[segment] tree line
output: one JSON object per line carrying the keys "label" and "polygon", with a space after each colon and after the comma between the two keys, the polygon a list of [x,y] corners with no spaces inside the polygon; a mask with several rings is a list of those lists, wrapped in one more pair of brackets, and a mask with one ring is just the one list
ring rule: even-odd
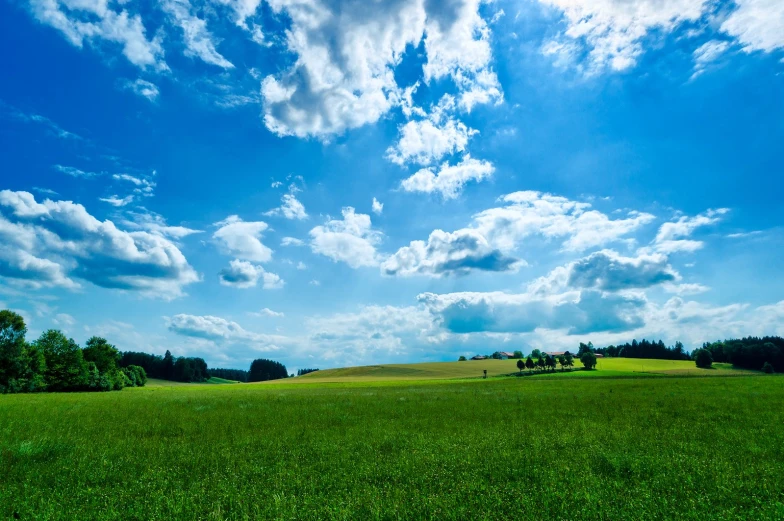
{"label": "tree line", "polygon": [[691,360],[689,352],[684,349],[684,345],[678,340],[674,346],[667,347],[662,340],[654,341],[650,341],[643,339],[639,342],[635,339],[630,343],[612,345],[600,348],[594,348],[591,342],[587,344],[580,343],[580,349],[577,353],[581,353],[586,349],[605,356],[613,357],[636,358],[654,359],[677,360]]}
{"label": "tree line", "polygon": [[303,376],[303,375],[318,371],[320,369],[314,368],[306,368],[304,369],[298,369],[297,374],[297,376]]}
{"label": "tree line", "polygon": [[1,310],[0,315],[0,393],[36,392],[101,391],[119,390],[125,387],[145,386],[147,375],[144,369],[137,365],[120,366],[121,355],[117,348],[100,337],[92,336],[82,348],[72,339],[66,337],[61,331],[49,329],[33,342],[26,341],[27,329],[22,316],[8,310]]}
{"label": "tree line", "polygon": [[208,380],[211,375],[206,362],[200,357],[174,357],[168,349],[163,356],[146,353],[129,351],[121,354],[120,364],[123,368],[133,365],[142,367],[150,378],[154,378],[182,382],[203,382]]}
{"label": "tree line", "polygon": [[695,358],[698,366],[709,367],[715,362],[731,363],[734,367],[757,370],[762,370],[766,372],[784,372],[784,337],[765,337],[749,337],[704,343],[701,349],[695,350]]}

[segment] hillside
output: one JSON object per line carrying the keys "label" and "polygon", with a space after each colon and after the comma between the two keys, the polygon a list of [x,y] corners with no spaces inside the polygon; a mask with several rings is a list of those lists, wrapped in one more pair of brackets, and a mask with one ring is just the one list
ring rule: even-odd
{"label": "hillside", "polygon": [[[298,377],[293,380],[302,383],[401,380],[461,379],[468,378],[481,378],[485,369],[489,378],[519,372],[516,366],[517,360],[492,360],[472,361],[460,362],[437,362],[406,364],[387,364],[322,370]],[[734,369],[728,364],[714,364],[714,369],[698,369],[692,361],[684,361],[618,358],[603,358],[598,361],[597,371],[580,371],[548,373],[533,376],[534,378],[553,377],[629,376],[700,375],[708,376],[747,373],[750,371]],[[580,369],[583,365],[575,359],[575,369]]]}

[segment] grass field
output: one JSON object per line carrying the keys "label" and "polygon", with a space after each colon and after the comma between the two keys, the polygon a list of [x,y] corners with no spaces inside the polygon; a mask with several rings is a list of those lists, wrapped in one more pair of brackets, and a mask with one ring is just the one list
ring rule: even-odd
{"label": "grass field", "polygon": [[0,395],[0,518],[157,520],[235,519],[783,519],[784,510],[784,377],[759,377],[586,379],[582,378],[502,378],[456,381],[395,381],[298,385],[175,385],[90,394]]}
{"label": "grass field", "polygon": [[[323,370],[307,374],[291,381],[300,383],[325,382],[342,382],[400,380],[457,379],[466,378],[481,378],[485,369],[489,377],[505,375],[519,372],[516,366],[517,360],[492,360],[470,361],[462,362],[443,362],[408,364],[393,364],[344,368]],[[700,369],[691,361],[681,361],[621,358],[598,358],[597,371],[575,371],[537,374],[536,378],[554,377],[647,376],[679,375],[684,376],[711,376],[737,374],[749,374],[754,372],[732,368],[729,364],[714,364],[714,369]],[[583,369],[580,361],[575,359],[575,369]]]}

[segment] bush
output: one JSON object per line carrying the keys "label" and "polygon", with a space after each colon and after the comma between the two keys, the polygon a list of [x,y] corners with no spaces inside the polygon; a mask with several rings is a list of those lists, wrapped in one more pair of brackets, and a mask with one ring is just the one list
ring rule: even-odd
{"label": "bush", "polygon": [[461,355],[458,360],[459,361],[465,361],[467,360],[465,356]]}
{"label": "bush", "polygon": [[763,373],[772,374],[775,372],[773,365],[769,362],[765,362],[762,368]]}
{"label": "bush", "polygon": [[697,368],[704,368],[708,369],[712,367],[713,359],[712,355],[710,351],[706,349],[699,349],[695,354],[695,360]]}

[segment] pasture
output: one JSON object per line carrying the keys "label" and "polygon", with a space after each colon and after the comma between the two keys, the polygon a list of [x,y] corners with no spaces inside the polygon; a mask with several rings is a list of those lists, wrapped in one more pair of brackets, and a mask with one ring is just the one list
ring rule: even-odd
{"label": "pasture", "polygon": [[694,378],[668,377],[604,379],[544,377],[336,383],[295,384],[177,385],[130,389],[112,393],[13,395],[0,396],[0,519],[172,520],[217,519],[779,519],[784,517],[784,382],[779,376]]}

